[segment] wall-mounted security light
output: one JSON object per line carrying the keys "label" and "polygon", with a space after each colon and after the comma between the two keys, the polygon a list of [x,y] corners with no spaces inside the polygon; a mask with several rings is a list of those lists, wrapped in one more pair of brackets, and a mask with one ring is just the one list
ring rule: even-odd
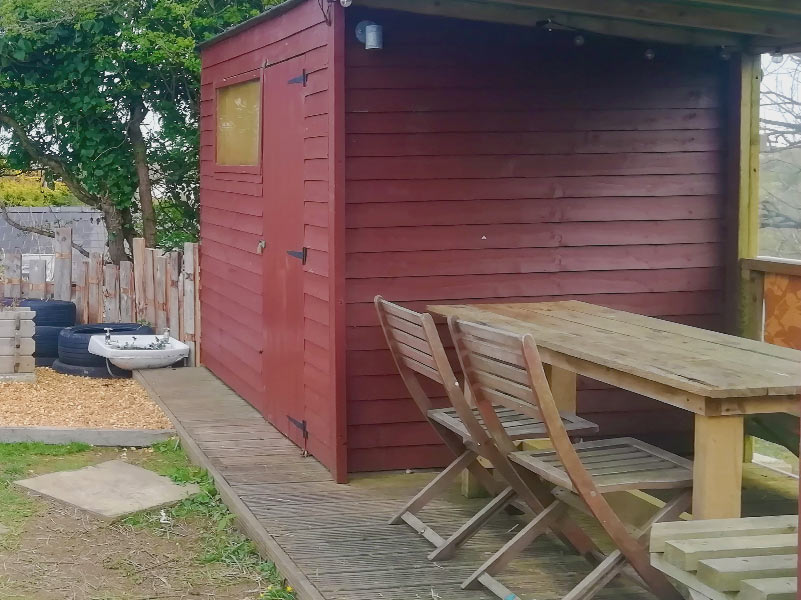
{"label": "wall-mounted security light", "polygon": [[356,37],[361,43],[365,44],[365,49],[370,50],[383,49],[383,27],[374,22],[365,20],[358,23],[356,27]]}
{"label": "wall-mounted security light", "polygon": [[340,4],[341,4],[343,8],[347,8],[351,6],[353,0],[340,0]]}

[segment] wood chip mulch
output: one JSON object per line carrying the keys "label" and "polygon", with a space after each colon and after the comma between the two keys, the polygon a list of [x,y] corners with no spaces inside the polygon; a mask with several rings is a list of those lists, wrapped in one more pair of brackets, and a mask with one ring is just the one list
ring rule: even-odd
{"label": "wood chip mulch", "polygon": [[36,368],[37,383],[0,382],[0,427],[27,426],[140,429],[171,429],[171,424],[158,406],[149,397],[139,383],[130,379],[97,379],[59,374],[48,368]]}

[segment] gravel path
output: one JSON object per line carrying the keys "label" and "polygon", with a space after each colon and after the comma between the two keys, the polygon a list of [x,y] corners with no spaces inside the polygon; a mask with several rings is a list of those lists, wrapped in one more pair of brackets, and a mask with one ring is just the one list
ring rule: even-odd
{"label": "gravel path", "polygon": [[48,368],[36,368],[37,383],[0,383],[0,426],[38,426],[61,427],[162,429],[172,428],[170,422],[157,405],[150,400],[146,392],[136,381],[129,379],[110,380],[81,377],[59,374]]}

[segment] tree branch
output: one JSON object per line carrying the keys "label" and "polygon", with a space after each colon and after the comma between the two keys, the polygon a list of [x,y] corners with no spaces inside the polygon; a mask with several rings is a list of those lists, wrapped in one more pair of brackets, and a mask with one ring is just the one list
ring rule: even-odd
{"label": "tree branch", "polygon": [[61,179],[72,193],[83,203],[100,209],[100,199],[88,192],[60,159],[45,152],[31,139],[21,124],[5,112],[0,109],[0,124],[6,125],[12,132],[28,155],[40,165],[49,169]]}
{"label": "tree branch", "polygon": [[[55,232],[39,227],[24,225],[12,219],[9,214],[5,203],[0,202],[0,210],[6,222],[14,228],[24,232],[31,233],[51,238],[55,238]],[[90,254],[84,247],[72,241],[72,247],[84,256],[88,258]]]}

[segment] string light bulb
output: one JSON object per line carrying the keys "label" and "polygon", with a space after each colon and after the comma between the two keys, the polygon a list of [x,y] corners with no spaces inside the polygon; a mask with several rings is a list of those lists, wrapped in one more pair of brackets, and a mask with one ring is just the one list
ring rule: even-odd
{"label": "string light bulb", "polygon": [[731,52],[729,50],[726,46],[721,46],[720,48],[719,55],[720,59],[726,61],[730,60],[731,56]]}
{"label": "string light bulb", "polygon": [[584,36],[580,34],[578,34],[573,38],[573,42],[576,47],[580,47],[585,45],[586,40]]}
{"label": "string light bulb", "polygon": [[645,50],[644,55],[645,59],[650,61],[654,60],[656,55],[655,51],[651,48],[649,48]]}

